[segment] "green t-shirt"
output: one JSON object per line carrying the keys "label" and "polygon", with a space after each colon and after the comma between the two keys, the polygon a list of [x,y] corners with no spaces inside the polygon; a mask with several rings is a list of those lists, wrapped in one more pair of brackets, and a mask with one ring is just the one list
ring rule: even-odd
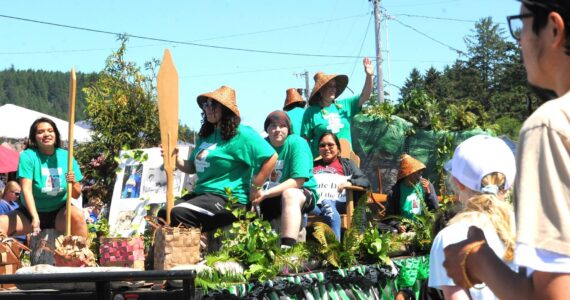
{"label": "green t-shirt", "polygon": [[194,164],[196,169],[197,179],[194,190],[197,193],[211,193],[226,196],[225,188],[230,188],[234,196],[238,198],[238,202],[245,205],[249,202],[248,197],[251,177],[254,173],[258,172],[262,164],[275,153],[274,149],[254,130],[250,127],[243,125],[239,125],[236,135],[228,141],[222,140],[220,129],[216,129],[209,137],[198,139],[196,147],[189,157],[190,163]]}
{"label": "green t-shirt", "polygon": [[399,201],[401,216],[414,220],[416,215],[423,215],[423,207],[424,203],[422,186],[419,181],[415,186],[411,187],[407,185],[402,181],[400,184],[400,201]]}
{"label": "green t-shirt", "polygon": [[291,110],[286,112],[290,119],[291,125],[291,133],[299,135],[301,133],[301,129],[303,118],[303,114],[304,116],[305,109],[300,107],[295,107],[295,108]]}
{"label": "green t-shirt", "polygon": [[[67,186],[66,175],[68,172],[67,158],[68,160],[68,151],[57,147],[53,155],[42,154],[39,150],[29,148],[21,153],[16,177],[30,179],[32,182],[32,193],[34,197],[35,204],[37,212],[51,212],[59,209],[66,203],[67,197]],[[72,166],[76,181],[81,181],[83,178],[79,167],[75,159],[72,159]],[[22,204],[26,207],[25,200]]]}
{"label": "green t-shirt", "polygon": [[278,159],[266,185],[270,187],[283,182],[291,178],[305,178],[306,180],[303,186],[312,192],[315,201],[318,201],[317,184],[312,172],[313,161],[308,144],[304,139],[297,135],[289,135],[285,141],[284,145],[280,147],[274,147],[278,154]]}
{"label": "green t-shirt", "polygon": [[323,133],[327,132],[331,132],[336,134],[338,138],[343,138],[348,140],[352,146],[351,133],[351,124],[353,117],[361,111],[359,104],[360,95],[348,98],[336,102],[327,107],[323,108],[319,105],[313,105],[307,108],[303,116],[303,120],[301,130],[301,135],[309,140],[310,146],[314,157],[318,157],[318,140]]}

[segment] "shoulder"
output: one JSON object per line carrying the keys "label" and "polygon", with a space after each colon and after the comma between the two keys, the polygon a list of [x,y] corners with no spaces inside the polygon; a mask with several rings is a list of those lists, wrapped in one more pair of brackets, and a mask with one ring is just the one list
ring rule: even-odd
{"label": "shoulder", "polygon": [[246,137],[257,136],[261,137],[261,136],[256,130],[251,127],[247,125],[240,124],[237,129],[237,131],[238,135],[242,135]]}
{"label": "shoulder", "polygon": [[308,107],[304,110],[304,115],[310,115],[315,114],[320,111],[321,107],[318,105],[312,105]]}
{"label": "shoulder", "polygon": [[560,98],[548,101],[543,104],[525,121],[521,130],[521,135],[523,133],[539,127],[546,127],[550,129],[566,135],[570,135],[570,122],[567,121],[570,119],[570,93]]}

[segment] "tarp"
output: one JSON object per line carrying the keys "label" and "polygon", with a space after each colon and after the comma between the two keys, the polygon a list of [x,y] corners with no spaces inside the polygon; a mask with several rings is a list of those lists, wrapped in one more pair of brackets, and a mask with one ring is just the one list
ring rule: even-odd
{"label": "tarp", "polygon": [[[39,112],[11,104],[6,104],[0,107],[0,137],[15,139],[22,139],[28,137],[30,126],[35,120],[41,117],[46,117],[54,121],[60,133],[62,142],[68,140],[68,122],[64,120]],[[87,142],[91,140],[90,131],[75,125],[74,128],[74,140],[79,143],[83,142]]]}
{"label": "tarp", "polygon": [[388,192],[395,182],[399,168],[399,158],[401,154],[407,153],[423,162],[427,166],[422,176],[428,179],[437,186],[437,178],[436,169],[438,161],[439,141],[445,136],[450,137],[452,141],[449,154],[452,154],[456,146],[467,138],[479,134],[493,134],[480,129],[459,132],[445,131],[430,131],[414,128],[410,122],[393,115],[389,121],[370,115],[358,114],[354,119],[351,132],[354,152],[361,158],[361,169],[368,177],[374,190],[378,190],[378,184],[376,172],[377,168],[381,168],[382,180],[382,189],[384,193]]}
{"label": "tarp", "polygon": [[2,146],[0,146],[0,173],[8,173],[16,171],[18,167],[19,157],[19,152],[15,151]]}

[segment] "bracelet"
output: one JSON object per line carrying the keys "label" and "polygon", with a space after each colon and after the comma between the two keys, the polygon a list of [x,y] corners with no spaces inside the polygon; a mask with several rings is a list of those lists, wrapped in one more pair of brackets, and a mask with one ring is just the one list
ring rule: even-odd
{"label": "bracelet", "polygon": [[262,188],[262,186],[259,186],[253,183],[251,183],[251,188],[258,190],[261,190]]}
{"label": "bracelet", "polygon": [[[468,258],[472,251],[476,248],[481,246],[486,243],[485,239],[480,241],[474,242],[470,244],[466,247],[465,253],[462,260],[460,264],[462,271],[463,276],[468,288],[474,287],[474,286],[469,278],[467,271],[466,264]],[[480,288],[477,289],[480,289],[484,287],[484,286]]]}

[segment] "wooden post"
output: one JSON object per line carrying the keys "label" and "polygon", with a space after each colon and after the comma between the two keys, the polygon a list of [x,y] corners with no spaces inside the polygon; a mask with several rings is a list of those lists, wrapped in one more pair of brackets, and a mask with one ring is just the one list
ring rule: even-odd
{"label": "wooden post", "polygon": [[167,196],[166,201],[167,219],[167,223],[171,224],[170,215],[174,201],[173,186],[174,172],[176,160],[175,149],[177,144],[178,132],[178,108],[179,104],[178,91],[178,75],[171,56],[170,51],[166,48],[157,79],[158,101],[161,140],[163,151],[164,167],[167,177]]}
{"label": "wooden post", "polygon": [[[76,85],[76,76],[75,71],[73,66],[70,73],[69,90],[69,104],[68,137],[68,172],[73,171],[73,133],[74,129],[75,109]],[[71,203],[72,197],[73,183],[67,182],[66,220],[66,236],[71,236]]]}

